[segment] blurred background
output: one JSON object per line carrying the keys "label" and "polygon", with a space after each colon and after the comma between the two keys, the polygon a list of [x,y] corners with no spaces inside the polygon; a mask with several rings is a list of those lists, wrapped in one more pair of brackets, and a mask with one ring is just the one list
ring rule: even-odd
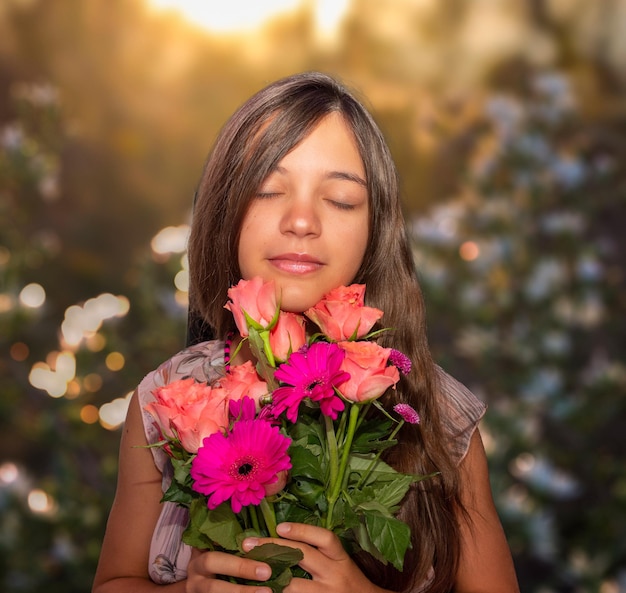
{"label": "blurred background", "polygon": [[385,133],[399,168],[418,269],[427,300],[432,347],[437,361],[490,404],[483,428],[495,496],[516,562],[522,591],[535,593],[626,592],[626,401],[624,260],[626,245],[626,0],[284,0],[280,1],[2,0],[0,7],[0,590],[8,592],[89,592],[115,484],[118,442],[130,392],[145,374],[185,344],[187,274],[184,252],[193,193],[207,153],[221,124],[246,97],[275,78],[313,68],[337,75],[365,100]]}

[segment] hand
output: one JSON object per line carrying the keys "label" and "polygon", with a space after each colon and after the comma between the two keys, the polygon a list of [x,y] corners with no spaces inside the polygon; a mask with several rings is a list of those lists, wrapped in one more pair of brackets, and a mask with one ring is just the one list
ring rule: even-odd
{"label": "hand", "polygon": [[275,543],[300,549],[304,556],[299,565],[312,576],[312,580],[294,578],[283,593],[345,593],[355,591],[362,593],[380,593],[384,591],[368,580],[344,549],[338,537],[328,529],[297,523],[283,523],[278,525],[277,532],[283,539],[261,538],[246,538],[242,545],[245,552],[264,543]]}
{"label": "hand", "polygon": [[265,581],[271,576],[271,568],[265,563],[239,557],[233,554],[218,552],[204,552],[194,549],[188,567],[186,586],[186,593],[272,593],[270,588],[258,586],[248,586],[232,583],[216,578],[219,575],[238,577],[252,580]]}

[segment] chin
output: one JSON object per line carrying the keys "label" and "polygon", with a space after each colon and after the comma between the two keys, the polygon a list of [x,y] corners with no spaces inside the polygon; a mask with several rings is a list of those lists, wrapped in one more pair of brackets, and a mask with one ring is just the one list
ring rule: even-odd
{"label": "chin", "polygon": [[295,293],[287,293],[283,292],[282,296],[279,295],[281,310],[294,313],[302,313],[317,304],[324,295],[312,294],[309,291],[307,294]]}

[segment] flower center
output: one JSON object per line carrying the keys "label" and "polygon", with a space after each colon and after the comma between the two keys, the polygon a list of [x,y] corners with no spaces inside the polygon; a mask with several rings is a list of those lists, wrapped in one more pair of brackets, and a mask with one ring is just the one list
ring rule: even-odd
{"label": "flower center", "polygon": [[243,476],[247,475],[251,472],[253,468],[252,464],[248,463],[245,463],[238,468],[238,473]]}
{"label": "flower center", "polygon": [[231,477],[237,480],[244,480],[248,481],[253,479],[259,464],[257,460],[248,456],[247,457],[239,458],[236,462],[231,465],[229,473]]}
{"label": "flower center", "polygon": [[305,391],[309,394],[315,391],[316,387],[320,387],[324,388],[325,384],[326,386],[326,381],[322,377],[318,378],[317,378],[307,385]]}

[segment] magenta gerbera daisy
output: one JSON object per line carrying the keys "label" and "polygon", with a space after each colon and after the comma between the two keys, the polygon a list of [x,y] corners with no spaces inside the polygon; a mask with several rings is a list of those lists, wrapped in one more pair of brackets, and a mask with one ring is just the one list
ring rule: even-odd
{"label": "magenta gerbera daisy", "polygon": [[306,398],[319,403],[322,413],[335,419],[338,411],[343,410],[345,405],[342,399],[335,394],[335,386],[347,381],[350,377],[348,373],[339,369],[346,353],[334,343],[317,342],[308,347],[291,354],[287,363],[281,365],[275,372],[275,378],[285,385],[274,391],[272,409],[275,416],[279,416],[286,409],[286,417],[292,422],[297,422],[299,404]]}
{"label": "magenta gerbera daisy", "polygon": [[213,510],[223,502],[230,500],[232,510],[238,514],[243,506],[258,505],[266,495],[266,488],[278,480],[278,474],[291,469],[291,462],[287,452],[292,440],[280,433],[280,429],[263,420],[236,421],[229,433],[215,433],[204,439],[203,444],[191,464],[190,475],[194,479],[193,490],[207,496],[207,507]]}

